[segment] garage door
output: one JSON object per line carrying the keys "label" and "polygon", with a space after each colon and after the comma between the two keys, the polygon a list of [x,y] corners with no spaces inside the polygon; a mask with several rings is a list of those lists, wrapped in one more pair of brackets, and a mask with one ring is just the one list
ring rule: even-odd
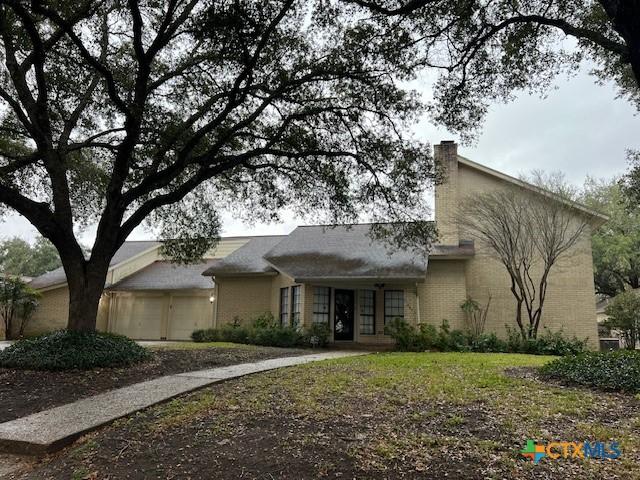
{"label": "garage door", "polygon": [[193,330],[209,328],[211,326],[211,322],[213,307],[209,300],[208,296],[194,296],[172,295],[168,328],[168,338],[172,340],[190,340]]}
{"label": "garage door", "polygon": [[155,295],[134,295],[130,296],[120,295],[117,298],[117,308],[115,325],[111,328],[114,332],[127,336],[134,339],[142,339],[155,340],[161,338],[161,333],[163,313],[166,307],[166,297]]}

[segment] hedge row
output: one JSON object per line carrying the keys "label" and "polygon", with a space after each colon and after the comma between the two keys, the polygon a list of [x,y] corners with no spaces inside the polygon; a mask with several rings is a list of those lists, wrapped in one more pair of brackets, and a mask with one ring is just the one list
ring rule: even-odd
{"label": "hedge row", "polygon": [[300,330],[290,327],[284,327],[272,325],[254,325],[249,326],[235,325],[227,325],[217,329],[195,330],[191,336],[194,342],[216,342],[220,341],[237,343],[290,348],[295,347],[325,346],[328,342],[330,333],[328,327],[321,325],[315,325],[305,330]]}
{"label": "hedge row", "polygon": [[507,328],[508,338],[504,340],[497,337],[494,333],[475,336],[461,330],[451,329],[445,320],[439,328],[429,324],[423,324],[417,329],[399,318],[386,327],[386,332],[396,340],[396,348],[401,351],[413,351],[417,352],[433,350],[438,351],[489,352],[539,354],[540,355],[571,355],[585,351],[587,346],[587,340],[580,340],[575,337],[571,338],[565,338],[561,332],[552,332],[546,329],[535,339],[524,340],[518,331]]}
{"label": "hedge row", "polygon": [[563,357],[555,360],[541,367],[542,376],[563,380],[609,391],[619,391],[633,393],[640,393],[640,352],[636,351],[619,350],[606,352],[587,352],[577,355]]}

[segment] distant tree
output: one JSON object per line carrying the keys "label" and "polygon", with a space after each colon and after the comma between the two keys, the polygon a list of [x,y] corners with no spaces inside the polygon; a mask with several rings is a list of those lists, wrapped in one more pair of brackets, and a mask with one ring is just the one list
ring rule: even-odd
{"label": "distant tree", "polygon": [[0,279],[0,317],[3,322],[5,337],[9,339],[19,338],[23,336],[26,325],[37,307],[41,294],[28,286],[29,285],[18,278],[6,276]]}
{"label": "distant tree", "polygon": [[574,197],[575,191],[566,184],[561,176],[555,175],[545,176],[539,173],[529,180],[535,183],[534,190],[515,186],[467,196],[463,199],[458,215],[460,229],[483,246],[502,264],[509,275],[511,291],[516,301],[515,321],[524,340],[537,337],[547,291],[549,276],[560,258],[571,255],[571,250],[579,241],[588,224],[588,217],[576,214]]}
{"label": "distant tree", "polygon": [[39,236],[33,246],[24,240],[16,237],[10,239],[0,242],[0,272],[7,274],[21,276],[34,277],[58,268],[61,264],[59,256],[54,246],[46,239]]}
{"label": "distant tree", "polygon": [[635,289],[640,288],[640,209],[635,202],[626,195],[626,190],[621,186],[619,179],[603,180],[597,180],[589,178],[585,183],[581,201],[586,205],[609,216],[609,220],[592,234],[592,244],[594,264],[595,285],[597,293],[612,297],[630,288]]}
{"label": "distant tree", "polygon": [[634,350],[640,338],[640,297],[637,292],[625,291],[614,297],[604,310],[608,317],[605,324],[608,328],[616,330],[620,333],[626,348]]}
{"label": "distant tree", "polygon": [[[427,222],[408,223],[424,213],[423,191],[436,177],[428,147],[407,137],[408,126],[424,108],[415,94],[405,88],[414,77],[418,46],[410,47],[414,26],[392,19],[371,18],[364,9],[347,2],[198,0],[66,1],[52,2],[9,0],[0,3],[0,51],[2,58],[0,81],[0,203],[26,217],[58,250],[69,284],[69,329],[94,331],[99,300],[112,256],[141,222],[160,229],[166,252],[178,261],[193,261],[216,243],[220,227],[220,211],[224,206],[249,219],[276,220],[285,205],[301,215],[334,223],[355,221],[365,211],[372,222],[391,221],[398,230],[418,228],[430,239],[434,232]],[[95,241],[86,259],[76,233],[87,224],[97,224]]]}

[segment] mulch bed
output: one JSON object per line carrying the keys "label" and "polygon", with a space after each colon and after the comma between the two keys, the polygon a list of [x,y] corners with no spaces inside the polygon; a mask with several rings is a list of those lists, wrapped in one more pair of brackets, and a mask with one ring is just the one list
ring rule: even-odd
{"label": "mulch bed", "polygon": [[100,369],[85,371],[48,372],[7,369],[0,369],[0,422],[4,422],[114,389],[166,375],[249,362],[284,356],[301,355],[310,351],[264,347],[248,348],[217,348],[173,350],[155,350],[151,360],[128,368]]}

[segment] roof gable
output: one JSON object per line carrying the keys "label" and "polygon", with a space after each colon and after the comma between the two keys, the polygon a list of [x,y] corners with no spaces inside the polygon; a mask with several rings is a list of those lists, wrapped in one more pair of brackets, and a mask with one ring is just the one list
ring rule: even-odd
{"label": "roof gable", "polygon": [[539,187],[527,182],[486,166],[470,160],[458,154],[457,158],[458,163],[464,166],[480,172],[510,184],[550,198],[554,198],[558,201],[566,204],[570,207],[592,218],[595,225],[599,226],[610,219],[604,214],[579,203],[569,201],[552,192]]}

